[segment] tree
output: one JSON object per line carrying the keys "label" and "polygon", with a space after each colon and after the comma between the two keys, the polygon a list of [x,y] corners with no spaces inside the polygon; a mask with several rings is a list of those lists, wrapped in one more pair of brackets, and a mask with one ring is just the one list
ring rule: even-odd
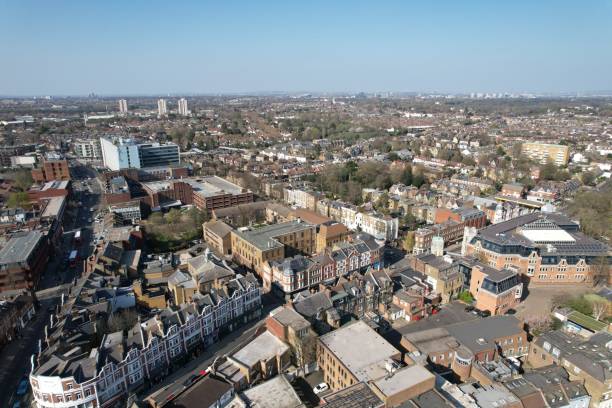
{"label": "tree", "polygon": [[581,176],[581,180],[583,184],[587,185],[592,186],[595,184],[596,177],[594,173],[590,171],[585,171]]}
{"label": "tree", "polygon": [[419,188],[425,183],[425,179],[422,173],[420,172],[419,172],[413,176],[412,185],[418,188]]}
{"label": "tree", "polygon": [[405,185],[408,186],[412,184],[413,178],[412,168],[409,164],[404,170],[401,178],[401,182]]}
{"label": "tree", "polygon": [[545,164],[540,167],[540,178],[544,180],[555,180],[558,171],[557,167],[552,160],[548,160]]}
{"label": "tree", "polygon": [[410,253],[411,253],[414,247],[415,243],[414,231],[409,231],[406,235],[402,244],[404,250]]}
{"label": "tree", "polygon": [[376,203],[375,207],[380,211],[384,211],[388,210],[389,204],[389,196],[387,192],[385,192],[381,194],[376,202]]}
{"label": "tree", "polygon": [[21,170],[16,173],[14,181],[15,183],[15,187],[21,190],[21,191],[25,191],[29,189],[33,183],[33,178],[32,180],[31,172],[27,170]]}

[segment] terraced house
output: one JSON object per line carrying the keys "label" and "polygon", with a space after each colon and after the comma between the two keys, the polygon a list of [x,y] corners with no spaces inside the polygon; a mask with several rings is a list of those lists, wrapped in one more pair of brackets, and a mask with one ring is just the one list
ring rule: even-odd
{"label": "terraced house", "polygon": [[214,295],[209,293],[194,295],[192,301],[175,308],[165,309],[147,321],[138,322],[125,333],[121,331],[108,333],[102,337],[99,347],[89,348],[92,338],[87,329],[92,323],[84,320],[86,314],[73,309],[66,312],[63,319],[53,329],[49,337],[53,342],[39,356],[33,357],[33,362],[37,362],[30,375],[30,381],[37,406],[41,408],[60,407],[64,408],[105,407],[117,406],[129,393],[137,390],[146,382],[160,379],[167,375],[171,368],[197,349],[211,345],[221,332],[237,322],[243,322],[259,316],[261,307],[260,288],[253,276],[236,275],[235,279],[228,282],[223,290],[216,291]]}

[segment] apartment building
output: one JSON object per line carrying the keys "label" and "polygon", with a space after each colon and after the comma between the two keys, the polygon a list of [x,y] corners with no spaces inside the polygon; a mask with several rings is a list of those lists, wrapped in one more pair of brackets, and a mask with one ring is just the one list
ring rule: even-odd
{"label": "apartment building", "polygon": [[589,339],[560,331],[551,331],[540,336],[531,343],[528,359],[529,364],[536,368],[543,367],[549,367],[555,364],[565,369],[569,375],[569,380],[582,382],[591,397],[590,407],[609,408],[612,404],[612,374],[610,370],[610,357],[612,353],[612,333],[602,332],[592,335]]}
{"label": "apartment building", "polygon": [[316,211],[316,207],[317,203],[320,198],[321,194],[316,192],[295,188],[287,188],[283,190],[284,200],[287,204],[301,208],[307,209],[311,211]]}
{"label": "apartment building", "polygon": [[521,153],[538,162],[544,164],[550,160],[558,166],[566,166],[569,160],[569,146],[554,144],[548,144],[533,142],[529,142],[521,144]]}
{"label": "apartment building", "polygon": [[264,266],[267,262],[282,260],[295,254],[301,254],[312,255],[316,250],[315,241],[316,231],[313,225],[297,220],[282,223],[274,224],[252,229],[239,229],[231,232],[231,244],[233,257],[239,263],[253,269],[262,277]]}
{"label": "apartment building", "polygon": [[79,159],[92,160],[101,160],[102,156],[100,144],[100,139],[77,139],[73,144],[73,150],[75,154]]}
{"label": "apartment building", "polygon": [[610,267],[597,262],[603,257],[610,257],[610,251],[608,246],[581,233],[577,224],[561,214],[535,212],[493,225],[480,230],[466,246],[467,254],[474,255],[495,269],[509,269],[514,270],[527,277],[532,284],[592,284],[594,280],[602,280],[605,284],[610,278]]}
{"label": "apartment building", "polygon": [[110,170],[115,171],[126,169],[136,169],[152,167],[166,167],[178,166],[180,163],[180,151],[179,146],[173,143],[137,143],[131,139],[126,139],[119,137],[102,137],[100,140],[100,147],[104,164]]}
{"label": "apartment building", "polygon": [[0,250],[0,292],[26,289],[28,290],[36,288],[37,284],[49,258],[49,246],[47,237],[41,232],[37,230],[19,232],[11,235],[7,242]]}
{"label": "apartment building", "polygon": [[47,182],[57,180],[66,181],[71,179],[69,168],[68,161],[57,155],[49,155],[43,159],[39,167],[31,169],[31,173],[32,177],[35,182]]}
{"label": "apartment building", "polygon": [[[198,348],[207,347],[214,343],[220,332],[259,316],[261,307],[260,288],[252,276],[243,277],[239,275],[228,283],[226,290],[220,291],[214,296],[198,295],[189,303],[180,305],[179,309],[165,309],[153,318],[137,323],[125,333],[121,332],[105,334],[99,347],[87,353],[69,341],[79,341],[78,333],[71,333],[71,337],[58,336],[60,341],[69,343],[46,349],[30,375],[30,383],[37,406],[41,408],[54,408],[109,407],[116,406],[120,400],[141,387],[145,381],[160,381],[168,372],[169,366]],[[59,324],[53,330],[62,330]],[[65,352],[54,350],[73,350]]]}

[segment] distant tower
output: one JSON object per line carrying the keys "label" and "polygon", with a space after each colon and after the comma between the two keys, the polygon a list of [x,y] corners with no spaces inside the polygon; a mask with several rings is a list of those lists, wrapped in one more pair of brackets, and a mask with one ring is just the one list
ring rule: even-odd
{"label": "distant tower", "polygon": [[475,227],[465,227],[463,237],[461,251],[461,255],[464,256],[467,254],[467,246],[470,242],[477,234],[477,228]]}
{"label": "distant tower", "polygon": [[125,115],[128,113],[128,109],[127,100],[125,99],[120,99],[119,102],[119,112],[124,115]]}
{"label": "distant tower", "polygon": [[158,116],[161,117],[166,117],[167,115],[167,107],[166,100],[164,99],[159,99],[158,102]]}
{"label": "distant tower", "polygon": [[431,253],[436,256],[443,256],[444,252],[444,239],[440,236],[434,236],[433,238],[432,236],[431,249]]}
{"label": "distant tower", "polygon": [[182,116],[189,116],[189,112],[187,102],[188,101],[184,98],[182,98],[178,100],[178,114]]}

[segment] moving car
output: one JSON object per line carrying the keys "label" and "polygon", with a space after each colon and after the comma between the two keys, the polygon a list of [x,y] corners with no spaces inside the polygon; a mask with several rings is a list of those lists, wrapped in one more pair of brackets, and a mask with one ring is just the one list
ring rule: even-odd
{"label": "moving car", "polygon": [[26,394],[28,389],[29,384],[28,379],[24,377],[19,383],[16,391],[16,395],[20,397]]}
{"label": "moving car", "polygon": [[315,394],[319,394],[324,392],[328,390],[329,388],[328,384],[327,384],[324,382],[322,382],[314,387],[313,390],[313,391]]}

